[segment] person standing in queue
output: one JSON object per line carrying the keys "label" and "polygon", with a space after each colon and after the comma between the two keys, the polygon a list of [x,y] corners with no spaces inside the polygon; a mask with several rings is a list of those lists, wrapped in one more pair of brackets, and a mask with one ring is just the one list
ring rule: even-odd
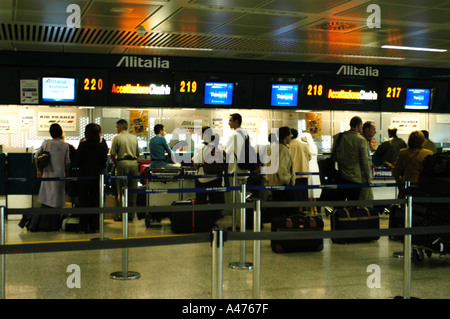
{"label": "person standing in queue", "polygon": [[[52,140],[46,140],[37,151],[35,156],[35,160],[37,172],[37,178],[63,178],[69,176],[70,172],[70,155],[69,144],[63,141],[63,131],[60,125],[55,123],[51,125],[49,130]],[[61,208],[65,207],[65,195],[66,190],[64,181],[42,181],[40,187],[37,201],[42,204],[42,208]],[[59,230],[61,225],[61,216],[56,215],[40,215],[36,225],[32,221],[30,225],[30,230],[42,231]],[[50,154],[50,163],[41,171],[37,164],[37,158],[42,149],[47,149]]]}
{"label": "person standing in queue", "polygon": [[[227,173],[232,176],[225,177],[225,186],[236,186],[239,187],[247,183],[248,176],[237,176],[235,185],[234,184],[234,173],[241,174],[248,174],[250,171],[241,169],[238,165],[238,160],[240,157],[245,142],[245,138],[249,135],[241,128],[242,120],[242,116],[237,113],[229,114],[229,121],[228,123],[231,130],[231,134],[226,144],[225,150],[227,166]],[[232,203],[232,192],[226,192],[226,203]],[[236,196],[236,203],[241,203],[241,199],[238,192],[235,192]],[[235,221],[237,226],[240,222],[239,214],[235,214],[236,219]]]}
{"label": "person standing in queue", "polygon": [[[106,143],[101,142],[101,130],[99,124],[91,123],[85,126],[85,137],[80,143],[77,149],[76,154],[75,164],[78,169],[78,176],[94,177],[104,173],[106,166],[108,150]],[[78,180],[78,203],[80,207],[99,207],[100,203],[99,194],[99,178],[94,179],[84,180]],[[77,229],[77,233],[87,233],[99,231],[99,214],[82,214]]]}
{"label": "person standing in queue", "polygon": [[[128,122],[123,119],[116,122],[116,130],[118,134],[113,138],[110,151],[111,159],[116,170],[116,176],[138,176],[139,173],[137,160],[139,156],[139,150],[138,141],[136,136],[128,132]],[[123,187],[126,186],[130,189],[137,189],[138,180],[135,178],[130,179],[119,179],[116,181],[120,203],[122,204]],[[128,207],[132,207],[136,206],[136,202],[137,194],[135,193],[129,192],[128,199]],[[133,218],[132,214],[128,214],[130,222]],[[117,217],[113,220],[121,221],[121,217]]]}
{"label": "person standing in queue", "polygon": [[[363,125],[362,132],[362,136],[366,139],[367,143],[368,160],[369,170],[370,168],[371,180],[373,176],[373,167],[372,154],[370,149],[371,139],[375,136],[376,132],[376,125],[374,121],[366,121]],[[362,188],[361,191],[360,196],[360,200],[372,200],[374,199],[373,192],[372,188]]]}
{"label": "person standing in queue", "polygon": [[[278,129],[278,144],[273,144],[269,151],[269,156],[271,156],[273,152],[278,152],[278,156],[272,157],[269,163],[269,166],[275,167],[278,169],[272,173],[266,175],[266,186],[294,186],[296,178],[295,173],[294,163],[288,146],[291,141],[291,130],[286,126]],[[295,194],[293,190],[288,190],[272,190],[272,200],[280,202],[293,201],[295,200]],[[279,215],[287,215],[299,212],[297,208],[287,208],[279,209],[275,208],[272,210],[271,217],[282,217]],[[272,158],[279,162],[277,163],[272,163]]]}
{"label": "person standing in queue", "polygon": [[[294,169],[295,174],[300,173],[308,173],[310,170],[309,165],[311,158],[311,154],[309,146],[306,142],[298,139],[298,130],[290,128],[290,130],[292,135],[289,144],[289,150],[293,161]],[[294,190],[296,200],[301,201],[308,201],[308,188],[298,189]],[[308,186],[308,175],[295,175],[295,186]],[[300,207],[300,211],[303,211],[304,207]]]}
{"label": "person standing in queue", "polygon": [[[371,184],[371,171],[369,166],[368,149],[367,141],[360,135],[363,124],[361,117],[355,116],[350,121],[350,130],[343,132],[342,137],[338,146],[333,150],[336,154],[336,160],[338,164],[339,176],[338,184]],[[361,188],[340,188],[338,191],[338,196],[340,200],[359,200],[361,191]],[[333,137],[333,144],[336,144],[339,133]]]}
{"label": "person standing in queue", "polygon": [[[193,165],[197,170],[197,174],[201,176],[210,174],[213,175],[219,175],[223,174],[224,160],[223,151],[219,143],[219,135],[213,133],[210,127],[206,126],[202,128],[202,138],[203,142],[198,144],[194,151],[193,161]],[[222,192],[196,192],[196,203],[202,203],[221,204],[225,203],[225,194]],[[211,177],[203,177],[195,180],[195,188],[209,188],[222,187],[223,180],[222,176],[213,176]],[[204,166],[207,162],[212,166],[217,167],[217,172],[213,173],[204,172]],[[223,211],[217,211],[214,218],[217,220],[223,217]]]}
{"label": "person standing in queue", "polygon": [[[426,157],[434,153],[430,150],[423,147],[427,141],[422,131],[414,131],[410,133],[407,143],[408,147],[400,150],[392,172],[393,177],[397,183],[404,183],[408,181],[412,183],[417,183],[419,178],[420,171],[422,163]],[[404,196],[405,188],[401,185],[399,191],[399,199]]]}
{"label": "person standing in queue", "polygon": [[407,145],[405,141],[397,136],[397,127],[388,127],[388,134],[389,138],[381,143],[376,150],[374,155],[380,159],[381,165],[392,168],[398,156],[399,151],[404,148],[407,148]]}
{"label": "person standing in queue", "polygon": [[165,152],[167,152],[174,164],[178,164],[173,161],[174,156],[172,151],[169,146],[165,138],[166,133],[164,125],[160,124],[156,124],[154,127],[154,132],[156,136],[151,139],[149,143],[149,147],[151,160],[150,165],[152,167],[158,167],[165,166],[168,164],[166,160]]}

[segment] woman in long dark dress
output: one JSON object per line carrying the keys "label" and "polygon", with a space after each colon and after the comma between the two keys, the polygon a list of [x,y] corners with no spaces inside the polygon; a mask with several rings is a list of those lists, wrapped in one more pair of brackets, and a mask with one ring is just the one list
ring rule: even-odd
{"label": "woman in long dark dress", "polygon": [[[91,123],[85,127],[85,139],[80,142],[76,155],[76,164],[78,168],[78,177],[92,177],[96,176],[98,178],[82,180],[78,180],[78,198],[80,207],[99,207],[99,176],[105,171],[108,151],[107,143],[102,140],[100,134],[101,132],[99,124]],[[81,214],[77,231],[80,233],[95,232],[99,230],[99,214]]]}

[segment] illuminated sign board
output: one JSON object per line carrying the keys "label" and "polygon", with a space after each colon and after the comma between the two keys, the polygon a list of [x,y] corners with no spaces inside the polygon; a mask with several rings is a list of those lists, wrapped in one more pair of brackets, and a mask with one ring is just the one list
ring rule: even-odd
{"label": "illuminated sign board", "polygon": [[151,95],[171,95],[171,87],[166,84],[158,85],[153,83],[149,85],[142,86],[138,83],[134,85],[128,83],[125,85],[117,85],[113,82],[111,93],[116,94],[128,94]]}
{"label": "illuminated sign board", "polygon": [[150,72],[144,72],[140,73],[134,72],[113,72],[110,74],[109,89],[109,105],[142,106],[150,107],[153,106],[171,106],[172,104],[173,82],[172,73]]}
{"label": "illuminated sign board", "polygon": [[361,109],[362,106],[365,110],[378,111],[380,98],[378,81],[374,79],[354,79],[332,78],[308,78],[303,81],[303,89],[301,101],[301,106],[308,109]]}

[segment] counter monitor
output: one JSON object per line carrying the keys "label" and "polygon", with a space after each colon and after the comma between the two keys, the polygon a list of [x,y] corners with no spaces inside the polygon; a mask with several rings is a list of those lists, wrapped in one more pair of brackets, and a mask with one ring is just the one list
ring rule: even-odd
{"label": "counter monitor", "polygon": [[213,82],[206,82],[205,85],[204,100],[204,104],[209,105],[233,105],[233,88],[234,87],[233,83]]}
{"label": "counter monitor", "polygon": [[298,104],[298,96],[299,84],[272,84],[271,93],[271,106],[292,107],[296,107]]}
{"label": "counter monitor", "polygon": [[50,77],[42,77],[42,102],[55,102],[66,103],[75,102],[75,78]]}
{"label": "counter monitor", "polygon": [[430,103],[431,89],[415,88],[407,88],[406,93],[405,109],[412,110],[428,110],[430,107]]}

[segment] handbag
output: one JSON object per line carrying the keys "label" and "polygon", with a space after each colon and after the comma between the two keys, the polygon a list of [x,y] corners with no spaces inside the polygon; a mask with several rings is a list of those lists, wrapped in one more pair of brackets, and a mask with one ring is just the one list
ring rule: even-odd
{"label": "handbag", "polygon": [[39,154],[37,158],[37,165],[40,171],[41,169],[41,171],[46,167],[47,167],[50,162],[50,154],[48,150],[48,147],[50,142],[48,140],[44,148]]}

